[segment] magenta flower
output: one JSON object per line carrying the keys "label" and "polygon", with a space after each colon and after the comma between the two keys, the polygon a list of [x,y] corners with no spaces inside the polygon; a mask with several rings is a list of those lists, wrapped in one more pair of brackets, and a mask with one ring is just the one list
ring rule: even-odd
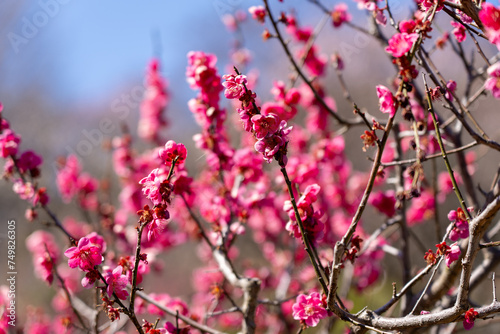
{"label": "magenta flower", "polygon": [[313,45],[308,48],[304,47],[298,51],[298,58],[304,58],[304,62],[307,69],[311,75],[317,76],[321,76],[325,73],[325,69],[328,61],[328,57],[323,54],[318,54],[318,46]]}
{"label": "magenta flower", "polygon": [[91,232],[90,234],[86,235],[86,238],[88,238],[90,243],[98,247],[99,247],[101,253],[104,253],[106,250],[106,244],[103,237],[99,235],[95,232]]}
{"label": "magenta flower", "polygon": [[405,33],[397,33],[390,38],[388,47],[386,47],[385,51],[391,54],[396,58],[402,57],[405,53],[411,50],[413,44],[418,38],[418,33],[412,33],[411,34]]}
{"label": "magenta flower", "polygon": [[350,22],[352,18],[350,14],[348,12],[348,8],[346,4],[344,3],[340,3],[334,7],[334,9],[331,14],[332,21],[333,25],[335,28],[339,27],[345,22]]}
{"label": "magenta flower", "polygon": [[160,175],[161,172],[160,169],[156,168],[146,177],[140,180],[138,184],[143,184],[143,188],[142,190],[144,195],[153,202],[154,205],[159,205],[162,201],[162,195],[160,191],[160,187],[163,179]]}
{"label": "magenta flower", "polygon": [[451,231],[449,237],[450,240],[455,241],[459,239],[464,239],[468,237],[469,235],[469,229],[468,222],[466,221],[461,220],[457,220],[454,227]]}
{"label": "magenta flower", "polygon": [[11,155],[15,156],[16,155],[18,150],[18,146],[20,142],[20,137],[15,134],[12,130],[8,129],[5,129],[0,135],[0,157],[5,158],[9,157]]}
{"label": "magenta flower", "polygon": [[453,243],[446,252],[445,257],[445,262],[447,267],[449,268],[452,263],[459,259],[461,252],[459,247],[457,243]]}
{"label": "magenta flower", "polygon": [[479,17],[484,26],[486,35],[491,43],[495,44],[500,49],[500,9],[496,7],[489,3],[483,3],[482,8],[479,12]]}
{"label": "magenta flower", "polygon": [[145,81],[145,91],[143,99],[140,105],[140,116],[138,124],[138,135],[145,140],[156,143],[160,142],[158,135],[162,127],[167,126],[168,122],[163,118],[164,111],[168,103],[167,84],[160,74],[160,65],[158,59],[152,59],[148,66]]}
{"label": "magenta flower", "polygon": [[[154,218],[147,226],[148,231],[147,233],[148,241],[150,241],[156,239],[161,233],[164,229],[166,224],[168,223],[167,219],[163,218],[154,217]],[[167,213],[169,212],[165,210]]]}
{"label": "magenta flower", "polygon": [[50,284],[53,282],[53,268],[57,263],[59,256],[59,249],[52,235],[44,231],[39,230],[32,233],[26,240],[26,245],[28,249],[32,254],[35,274],[40,278]]}
{"label": "magenta flower", "polygon": [[394,191],[390,190],[388,191],[375,193],[370,197],[369,202],[372,205],[379,211],[383,213],[389,217],[393,217],[396,211],[395,207],[396,203],[396,200]]}
{"label": "magenta flower", "polygon": [[[435,1],[433,0],[417,0],[417,2],[420,8],[423,12],[427,12],[429,10],[433,10],[433,9],[435,6]],[[436,9],[436,12],[442,10],[442,9],[444,6],[444,1],[442,0],[438,0],[438,5]]]}
{"label": "magenta flower", "polygon": [[112,298],[114,292],[120,300],[125,300],[129,294],[126,288],[128,281],[127,276],[122,274],[123,270],[122,266],[118,266],[111,272],[109,271],[105,273],[105,280],[108,285],[107,288],[107,293],[110,298]]}
{"label": "magenta flower", "polygon": [[297,202],[297,205],[301,207],[304,206],[308,206],[313,204],[317,199],[317,195],[321,189],[321,187],[317,184],[314,184],[307,186],[304,192]]}
{"label": "magenta flower", "polygon": [[43,161],[42,157],[38,155],[32,151],[26,151],[21,154],[21,155],[18,160],[17,164],[19,169],[23,173],[27,171],[32,171],[32,175],[34,170],[41,165]]}
{"label": "magenta flower", "polygon": [[24,200],[28,200],[32,198],[35,194],[35,190],[30,182],[24,182],[23,180],[19,179],[18,181],[17,179],[13,185],[13,191],[17,194],[18,194],[20,198]]}
{"label": "magenta flower", "polygon": [[254,19],[261,23],[264,23],[266,14],[265,8],[262,6],[251,6],[248,10],[252,17]]}
{"label": "magenta flower", "polygon": [[461,207],[456,210],[451,210],[448,214],[448,219],[454,223],[453,229],[450,232],[449,236],[450,240],[455,241],[459,239],[466,239],[469,235],[469,225],[465,214]]}
{"label": "magenta flower", "polygon": [[296,302],[293,304],[292,309],[293,318],[304,322],[304,324],[310,327],[314,327],[318,324],[320,320],[328,316],[328,312],[326,309],[320,294],[318,293],[313,293],[308,296],[301,294],[297,297]]}
{"label": "magenta flower", "polygon": [[39,204],[43,206],[45,206],[49,201],[49,197],[47,193],[47,189],[44,187],[40,187],[42,188],[37,189],[37,191],[34,195],[32,201],[33,206],[35,207]]}
{"label": "magenta flower", "polygon": [[277,132],[280,124],[280,118],[275,114],[272,113],[266,116],[260,114],[252,116],[251,120],[256,138],[260,140]]}
{"label": "magenta flower", "polygon": [[472,308],[465,312],[463,324],[465,330],[469,330],[473,328],[474,324],[474,322],[478,314],[479,313]]}
{"label": "magenta flower", "polygon": [[447,90],[445,93],[445,97],[452,102],[453,101],[453,97],[452,93],[454,93],[457,85],[455,81],[451,80],[450,79],[446,85],[447,89]]}
{"label": "magenta flower", "polygon": [[451,25],[454,27],[453,32],[453,33],[455,37],[459,43],[463,42],[466,38],[465,27],[461,24],[457,22],[453,21],[450,21]]}
{"label": "magenta flower", "polygon": [[216,56],[212,54],[207,54],[200,51],[191,51],[187,54],[188,60],[188,66],[186,70],[186,74],[187,80],[191,88],[194,89],[198,88],[201,90],[198,98],[210,106],[217,106],[219,99],[219,93],[224,89],[220,82],[220,78],[217,72],[216,64],[217,60]]}
{"label": "magenta flower", "polygon": [[[488,68],[487,72],[489,76],[490,77],[486,80],[484,85],[486,89],[491,91],[493,95],[496,99],[500,99],[500,62],[498,62]],[[500,45],[500,40],[499,43]]]}
{"label": "magenta flower", "polygon": [[69,203],[74,196],[78,193],[78,179],[80,172],[81,168],[78,159],[75,155],[71,155],[66,158],[65,166],[58,171],[56,178],[56,182],[60,193],[64,202]]}
{"label": "magenta flower", "polygon": [[226,81],[221,84],[226,88],[224,92],[225,97],[229,99],[239,99],[246,91],[244,86],[247,82],[247,77],[243,75],[235,75],[232,74],[228,75],[223,75],[222,78]]}
{"label": "magenta flower", "polygon": [[278,135],[274,135],[269,137],[259,140],[255,143],[254,147],[256,151],[263,154],[265,160],[269,163],[271,163],[274,156],[278,151],[281,147],[285,145],[285,141]]}
{"label": "magenta flower", "polygon": [[177,163],[181,163],[184,162],[187,156],[187,151],[184,145],[180,143],[178,145],[174,140],[169,140],[165,145],[164,149],[159,149],[159,157],[163,160],[166,165],[170,165],[173,160],[177,158]]}
{"label": "magenta flower", "polygon": [[377,91],[377,95],[379,99],[380,109],[381,112],[385,113],[389,113],[391,117],[393,117],[396,111],[396,101],[391,91],[386,87],[382,85],[377,85],[379,86],[376,86]]}
{"label": "magenta flower", "polygon": [[[284,148],[287,142],[287,136],[291,131],[293,127],[286,127],[287,125],[286,121],[281,121],[279,129],[274,135],[268,136],[260,140],[255,143],[254,147],[257,152],[262,153],[264,158],[268,163],[272,162],[273,157],[279,152],[281,148]],[[276,157],[278,158],[282,158],[284,164],[286,165],[287,160],[285,155],[282,157]]]}
{"label": "magenta flower", "polygon": [[411,20],[404,20],[399,23],[399,28],[402,33],[407,33],[409,34],[414,32],[416,28],[416,23],[415,21],[410,19]]}
{"label": "magenta flower", "polygon": [[99,273],[97,270],[93,269],[86,273],[86,274],[82,280],[81,281],[81,285],[86,289],[92,288],[93,287],[95,282],[99,280]]}
{"label": "magenta flower", "polygon": [[64,254],[65,256],[69,257],[68,264],[70,268],[74,268],[78,267],[84,271],[90,271],[93,267],[102,263],[102,258],[101,247],[95,244],[91,243],[88,238],[85,237],[80,239],[76,247],[72,247],[66,250]]}

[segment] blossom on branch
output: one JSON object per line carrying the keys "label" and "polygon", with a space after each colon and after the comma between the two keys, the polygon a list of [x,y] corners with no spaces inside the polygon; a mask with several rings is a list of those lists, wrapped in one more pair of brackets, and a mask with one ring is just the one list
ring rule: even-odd
{"label": "blossom on branch", "polygon": [[389,53],[394,57],[397,58],[401,57],[409,51],[411,50],[413,44],[418,38],[418,33],[412,33],[410,34],[406,33],[397,33],[390,38],[388,47],[384,50]]}
{"label": "blossom on branch", "polygon": [[500,99],[500,62],[497,62],[489,67],[487,71],[489,78],[485,81],[484,85],[485,89],[486,89],[492,92],[492,94],[496,99]]}
{"label": "blossom on branch", "polygon": [[123,270],[122,266],[117,266],[113,271],[109,271],[105,273],[104,277],[107,284],[107,289],[106,289],[109,299],[113,297],[114,292],[120,300],[125,300],[129,294],[126,289],[127,283],[128,285],[128,280],[127,276],[122,274]]}
{"label": "blossom on branch", "polygon": [[376,85],[377,95],[379,99],[380,111],[384,113],[389,113],[391,118],[392,117],[393,117],[396,111],[396,100],[391,91],[386,87],[382,85],[378,85],[377,87]]}
{"label": "blossom on branch", "polygon": [[12,130],[8,129],[3,131],[0,135],[0,157],[2,158],[6,158],[10,156],[11,155],[16,155],[18,150],[18,146],[21,140],[19,136],[15,134]]}
{"label": "blossom on branch", "polygon": [[340,3],[335,6],[333,11],[331,13],[332,23],[335,28],[339,27],[345,22],[350,22],[352,18],[353,17],[349,14],[347,5],[344,3]]}
{"label": "blossom on branch", "polygon": [[226,88],[224,94],[226,98],[231,99],[239,99],[245,92],[245,86],[244,86],[247,82],[247,77],[243,75],[235,75],[231,74],[229,75],[223,75],[222,77],[225,81],[221,84]]}
{"label": "blossom on branch", "polygon": [[483,25],[484,25],[485,33],[490,42],[496,45],[500,50],[500,9],[489,3],[483,3],[482,8],[479,12],[479,17]]}
{"label": "blossom on branch", "polygon": [[300,320],[305,326],[309,327],[313,327],[317,326],[320,320],[328,316],[329,312],[325,308],[325,303],[322,297],[319,293],[313,293],[309,295],[300,294],[297,298],[295,303],[293,304],[292,309],[293,318],[296,320]]}
{"label": "blossom on branch", "polygon": [[182,164],[185,160],[187,156],[187,151],[184,145],[180,143],[178,145],[174,140],[170,140],[165,144],[164,148],[160,149],[158,154],[160,158],[164,161],[165,165],[170,165],[173,160],[177,159],[177,164]]}
{"label": "blossom on branch", "polygon": [[77,246],[69,248],[65,251],[64,255],[69,258],[68,262],[69,268],[74,268],[78,267],[84,271],[90,271],[93,267],[102,263],[102,251],[101,247],[95,244],[91,243],[87,237],[82,237],[79,241]]}
{"label": "blossom on branch", "polygon": [[473,328],[474,324],[474,322],[478,314],[479,313],[472,308],[471,308],[465,313],[463,323],[464,329],[469,330]]}
{"label": "blossom on branch", "polygon": [[265,20],[266,14],[265,8],[262,6],[251,6],[248,10],[249,12],[252,16],[252,18],[263,24]]}

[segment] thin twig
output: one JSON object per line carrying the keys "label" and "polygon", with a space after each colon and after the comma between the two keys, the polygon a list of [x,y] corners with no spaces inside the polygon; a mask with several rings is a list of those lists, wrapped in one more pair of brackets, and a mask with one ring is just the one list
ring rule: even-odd
{"label": "thin twig", "polygon": [[282,35],[270,9],[268,2],[268,0],[263,0],[265,7],[272,25],[275,31],[277,37],[284,50],[294,69],[301,78],[311,90],[314,95],[316,99],[321,105],[339,124],[344,125],[349,125],[356,124],[356,122],[348,121],[344,120],[339,116],[328,106],[324,100],[313,86],[311,82],[305,75],[295,60],[289,49],[289,48]]}

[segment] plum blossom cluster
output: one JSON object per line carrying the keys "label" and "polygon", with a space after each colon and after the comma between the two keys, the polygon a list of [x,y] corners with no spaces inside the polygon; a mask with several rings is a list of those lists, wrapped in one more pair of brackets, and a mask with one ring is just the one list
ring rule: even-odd
{"label": "plum blossom cluster", "polygon": [[455,243],[449,246],[444,242],[436,245],[437,250],[435,254],[430,248],[425,254],[424,259],[428,265],[434,265],[437,261],[440,256],[445,256],[445,262],[447,267],[449,268],[451,264],[460,258],[461,252],[460,248],[457,243]]}
{"label": "plum blossom cluster", "polygon": [[26,240],[27,249],[32,253],[32,257],[34,269],[35,272],[38,277],[50,285],[53,281],[54,277],[54,269],[58,262],[60,255],[60,250],[56,243],[52,234],[44,231],[34,231]]}
{"label": "plum blossom cluster", "polygon": [[[319,210],[314,211],[312,204],[317,201],[317,195],[320,190],[320,186],[318,184],[314,184],[308,186],[296,203],[304,229],[311,241],[314,241],[321,238],[324,232],[324,223],[319,220],[324,213]],[[291,201],[286,200],[284,206],[284,211],[286,211],[290,219],[285,227],[288,232],[296,238],[301,238],[301,234]]]}
{"label": "plum blossom cluster", "polygon": [[160,65],[158,60],[152,59],[148,66],[145,81],[145,90],[144,97],[140,106],[140,118],[138,124],[138,135],[143,139],[158,144],[162,141],[158,136],[162,129],[168,125],[163,115],[168,103],[169,97],[166,89],[167,85],[165,81],[160,74]]}
{"label": "plum blossom cluster", "polygon": [[167,208],[170,205],[173,188],[170,178],[172,175],[173,169],[177,164],[182,166],[187,156],[187,151],[184,145],[170,139],[158,152],[158,156],[163,162],[165,166],[171,166],[167,176],[165,168],[155,168],[145,177],[138,182],[142,185],[142,193],[155,205],[152,209],[147,205],[137,212],[141,217],[141,221],[147,225],[148,231],[148,240],[156,239],[160,235],[168,221],[170,214]]}
{"label": "plum blossom cluster", "polygon": [[287,165],[287,153],[288,135],[291,131],[293,127],[287,127],[287,122],[280,119],[278,115],[271,113],[265,115],[261,113],[255,102],[256,94],[246,88],[246,76],[230,74],[223,76],[225,89],[224,94],[229,99],[239,99],[241,102],[241,107],[237,109],[240,117],[247,132],[251,132],[257,140],[254,146],[255,150],[263,155],[264,160],[269,163],[276,159],[282,168]]}
{"label": "plum blossom cluster", "polygon": [[84,209],[92,210],[96,210],[98,205],[97,193],[96,192],[98,188],[98,181],[89,174],[84,172],[82,174],[81,166],[76,155],[69,155],[57,173],[56,183],[61,194],[64,202],[69,203],[72,199],[76,197],[79,205]]}
{"label": "plum blossom cluster", "polygon": [[202,131],[193,138],[198,148],[202,149],[209,155],[207,159],[209,166],[215,170],[223,169],[226,170],[230,169],[234,150],[229,143],[223,125],[226,118],[226,111],[219,106],[220,93],[224,90],[216,67],[217,59],[215,55],[205,53],[201,51],[193,51],[188,53],[188,65],[186,71],[186,78],[191,88],[200,90],[196,98],[191,99],[188,103],[188,107],[193,114]]}
{"label": "plum blossom cluster", "polygon": [[[451,210],[448,214],[448,218],[451,222],[453,224],[449,235],[450,240],[456,241],[460,239],[465,239],[469,237],[469,225],[467,217],[465,213],[461,207],[456,210]],[[468,212],[473,212],[473,208],[468,208]]]}
{"label": "plum blossom cluster", "polygon": [[[3,106],[0,102],[0,158],[6,159],[3,168],[3,178],[12,180],[13,186],[13,191],[18,195],[20,199],[28,201],[31,205],[26,211],[25,216],[30,221],[34,220],[37,216],[36,207],[44,206],[49,202],[49,198],[46,188],[37,186],[37,181],[41,174],[41,166],[43,162],[43,158],[32,150],[26,150],[20,154],[19,148],[21,141],[21,137],[12,130],[8,121],[2,117]],[[16,172],[20,173],[16,176]]]}

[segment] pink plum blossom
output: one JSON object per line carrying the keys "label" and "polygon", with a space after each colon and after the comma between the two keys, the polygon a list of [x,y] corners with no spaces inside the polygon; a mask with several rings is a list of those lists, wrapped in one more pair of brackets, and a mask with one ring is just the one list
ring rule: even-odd
{"label": "pink plum blossom", "polygon": [[125,300],[129,294],[126,289],[127,283],[128,285],[128,280],[127,276],[122,274],[123,270],[122,266],[117,266],[112,272],[110,271],[106,272],[104,276],[107,284],[107,293],[110,298],[114,297],[113,296],[114,292],[120,300]]}
{"label": "pink plum blossom", "polygon": [[59,249],[52,234],[41,230],[39,230],[32,233],[26,240],[26,245],[31,254],[32,252],[34,269],[36,275],[47,283],[51,284],[53,280],[53,270],[59,259]]}
{"label": "pink plum blossom", "polygon": [[24,172],[30,171],[32,175],[33,176],[37,176],[32,174],[34,174],[34,170],[38,168],[42,164],[43,160],[43,158],[34,152],[30,150],[22,153],[19,158],[17,162],[17,165],[21,173],[26,173]]}
{"label": "pink plum blossom", "polygon": [[380,111],[384,113],[389,113],[391,118],[392,117],[393,117],[396,111],[396,100],[391,91],[386,87],[382,85],[377,85],[379,86],[376,86],[377,91],[377,95],[379,99]]}
{"label": "pink plum blossom", "polygon": [[399,28],[401,32],[401,33],[405,33],[410,34],[414,32],[417,26],[415,21],[410,19],[411,20],[404,20],[399,23]]}
{"label": "pink plum blossom", "polygon": [[163,181],[165,179],[163,174],[159,168],[155,168],[157,169],[152,170],[148,176],[140,180],[138,183],[144,185],[142,190],[144,195],[153,202],[154,205],[158,205],[162,202],[163,198],[160,188]]}
{"label": "pink plum blossom", "polygon": [[329,312],[325,309],[325,305],[321,296],[319,293],[313,293],[309,295],[300,294],[297,298],[295,303],[293,304],[292,309],[293,319],[303,321],[305,325],[309,327],[313,327],[317,326],[320,320],[328,316]]}
{"label": "pink plum blossom", "polygon": [[13,187],[13,191],[17,194],[18,194],[20,198],[24,200],[28,200],[32,199],[35,194],[35,190],[33,186],[30,182],[24,182],[23,180],[19,179],[14,182]]}
{"label": "pink plum blossom", "polygon": [[447,90],[445,93],[445,97],[452,102],[454,98],[453,97],[452,93],[454,93],[457,85],[455,81],[451,80],[450,79],[446,85],[447,89]]}
{"label": "pink plum blossom", "polygon": [[486,89],[491,91],[493,95],[496,99],[500,99],[500,62],[497,62],[489,67],[487,71],[489,77],[485,82],[484,86]]}
{"label": "pink plum blossom", "polygon": [[187,81],[191,88],[195,89],[199,88],[201,91],[199,97],[203,102],[215,107],[219,100],[219,93],[224,89],[220,82],[220,78],[217,72],[216,64],[217,62],[217,57],[212,54],[205,53],[201,51],[192,51],[187,54],[188,60],[188,64],[186,72]]}
{"label": "pink plum blossom", "polygon": [[158,59],[154,59],[149,62],[145,79],[145,90],[143,99],[140,105],[140,116],[138,124],[138,135],[143,139],[150,142],[159,143],[160,141],[158,134],[162,128],[165,128],[168,124],[163,115],[168,103],[167,84],[160,74],[160,65]]}
{"label": "pink plum blossom", "polygon": [[179,143],[177,144],[174,140],[169,140],[162,149],[159,150],[159,157],[163,160],[166,165],[170,165],[173,160],[177,159],[177,163],[181,164],[184,162],[187,156],[187,152],[186,148],[183,144]]}
{"label": "pink plum blossom", "polygon": [[500,9],[489,3],[483,3],[478,15],[483,25],[484,25],[485,33],[490,42],[496,45],[500,50]]}
{"label": "pink plum blossom", "polygon": [[[436,4],[435,2],[436,0],[417,0],[417,2],[419,6],[422,11],[426,12],[430,10],[432,11]],[[444,6],[444,0],[437,0],[438,1],[438,5],[436,9],[436,12],[442,10]]]}
{"label": "pink plum blossom", "polygon": [[224,92],[225,97],[229,99],[239,99],[245,92],[245,85],[247,82],[246,76],[242,75],[236,75],[231,74],[227,75],[223,75],[222,77],[225,81],[221,84],[226,88]]}
{"label": "pink plum blossom", "polygon": [[270,136],[277,132],[280,125],[280,120],[276,114],[271,113],[266,116],[261,115],[261,114],[253,116],[251,119],[253,126],[254,133],[257,139],[262,139],[268,136]]}
{"label": "pink plum blossom", "polygon": [[83,236],[79,241],[77,246],[69,248],[65,251],[64,255],[69,258],[68,262],[69,268],[74,268],[78,267],[84,271],[90,271],[93,267],[102,263],[102,252],[101,247],[95,244],[91,243],[89,239]]}
{"label": "pink plum blossom", "polygon": [[340,3],[335,6],[333,11],[331,13],[332,23],[335,28],[339,27],[345,22],[350,22],[352,18],[353,17],[349,14],[347,5],[344,3]]}
{"label": "pink plum blossom", "polygon": [[386,192],[380,192],[372,194],[368,202],[375,207],[375,208],[389,217],[393,217],[396,211],[395,209],[396,201],[395,195],[394,191],[391,190]]}
{"label": "pink plum blossom", "polygon": [[0,157],[2,158],[6,158],[10,156],[14,156],[16,155],[18,150],[18,146],[21,140],[19,136],[15,134],[12,130],[8,129],[7,129],[0,133]]}
{"label": "pink plum blossom", "polygon": [[[291,131],[293,127],[287,127],[286,121],[281,121],[279,129],[275,134],[271,135],[259,140],[255,143],[254,147],[257,152],[262,153],[264,158],[269,164],[272,160],[278,153],[280,149],[284,149],[287,142],[287,136]],[[283,162],[286,166],[286,155],[281,156],[276,156],[277,159],[284,158]]]}
{"label": "pink plum blossom", "polygon": [[264,23],[266,14],[266,11],[264,7],[262,6],[251,6],[248,10],[252,17],[254,19],[261,23]]}
{"label": "pink plum blossom", "polygon": [[460,248],[457,243],[455,243],[451,245],[445,256],[445,262],[447,267],[449,268],[451,264],[452,263],[459,259],[461,253]]}
{"label": "pink plum blossom", "polygon": [[69,203],[72,199],[78,192],[78,179],[80,172],[81,168],[78,159],[75,155],[69,155],[66,160],[64,167],[59,170],[57,174],[56,181],[58,188],[64,202]]}
{"label": "pink plum blossom", "polygon": [[410,34],[406,33],[397,33],[391,37],[389,41],[389,46],[384,50],[389,53],[396,58],[402,57],[406,53],[411,50],[413,44],[418,38],[418,33],[412,33]]}
{"label": "pink plum blossom", "polygon": [[459,43],[463,42],[466,38],[466,34],[465,27],[461,24],[457,22],[453,21],[450,21],[451,25],[454,27],[453,32],[453,33],[455,37]]}
{"label": "pink plum blossom", "polygon": [[464,317],[463,324],[465,330],[469,330],[473,328],[474,324],[474,322],[478,314],[479,313],[472,308],[471,308],[465,313]]}
{"label": "pink plum blossom", "polygon": [[454,223],[454,225],[449,235],[450,240],[455,241],[459,239],[466,239],[469,235],[469,225],[465,214],[461,207],[456,210],[451,210],[448,214],[448,219]]}

